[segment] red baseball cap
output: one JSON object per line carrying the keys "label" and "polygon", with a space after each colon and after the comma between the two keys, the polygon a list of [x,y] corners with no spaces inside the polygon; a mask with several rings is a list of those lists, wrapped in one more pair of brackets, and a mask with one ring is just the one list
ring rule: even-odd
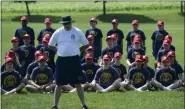
{"label": "red baseball cap", "polygon": [[52,19],[50,18],[45,18],[44,23],[52,23]]}
{"label": "red baseball cap", "polygon": [[13,37],[11,41],[12,42],[19,42],[19,39],[17,37]]}
{"label": "red baseball cap", "polygon": [[138,25],[139,24],[138,20],[133,20],[132,23],[132,25],[137,24]]}
{"label": "red baseball cap", "polygon": [[134,44],[140,44],[141,42],[140,43],[141,40],[137,38],[134,38],[134,42],[133,40]]}
{"label": "red baseball cap", "polygon": [[47,59],[47,57],[42,55],[40,56],[38,56],[37,60],[38,62],[42,61],[46,61]]}
{"label": "red baseball cap", "polygon": [[114,33],[114,34],[111,35],[113,39],[118,39],[118,35]]}
{"label": "red baseball cap", "polygon": [[28,17],[26,16],[22,16],[21,19],[21,21],[27,21],[28,23]]}
{"label": "red baseball cap", "polygon": [[107,36],[106,41],[111,40],[113,40],[113,37],[111,36]]}
{"label": "red baseball cap", "polygon": [[94,35],[90,34],[89,34],[87,38],[88,39],[94,40],[92,39],[94,39]]}
{"label": "red baseball cap", "polygon": [[169,62],[168,58],[166,57],[168,56],[163,56],[161,59],[162,62]]}
{"label": "red baseball cap", "polygon": [[171,41],[167,39],[163,41],[163,45],[170,45],[171,43]]}
{"label": "red baseball cap", "polygon": [[38,57],[38,56],[42,56],[42,52],[38,50],[35,52],[35,56]]}
{"label": "red baseball cap", "polygon": [[106,55],[103,56],[103,60],[106,60],[108,61],[112,58],[110,56],[106,54]]}
{"label": "red baseball cap", "polygon": [[89,53],[85,55],[85,59],[87,60],[88,59],[93,59],[93,55]]}
{"label": "red baseball cap", "polygon": [[90,46],[85,50],[90,51],[94,51],[94,48],[91,46]]}
{"label": "red baseball cap", "polygon": [[97,19],[96,18],[92,18],[91,17],[90,22],[96,22],[97,24]]}
{"label": "red baseball cap", "polygon": [[9,50],[6,55],[6,57],[10,57],[11,58],[15,57],[15,52],[13,50]]}
{"label": "red baseball cap", "polygon": [[114,19],[113,18],[112,23],[118,24],[118,19]]}
{"label": "red baseball cap", "polygon": [[30,39],[30,35],[28,34],[24,34],[26,35],[22,36],[23,39]]}
{"label": "red baseball cap", "polygon": [[43,38],[42,41],[44,43],[49,43],[49,40],[47,38]]}
{"label": "red baseball cap", "polygon": [[144,55],[143,57],[143,61],[148,61],[148,56]]}
{"label": "red baseball cap", "polygon": [[136,55],[135,60],[135,62],[142,62],[143,60],[143,56],[141,55]]}
{"label": "red baseball cap", "polygon": [[164,22],[163,21],[159,21],[158,20],[157,25],[164,25]]}
{"label": "red baseball cap", "polygon": [[47,34],[45,35],[44,35],[43,39],[49,40],[48,41],[48,43],[51,37],[51,35]]}
{"label": "red baseball cap", "polygon": [[5,59],[5,63],[4,61],[5,64],[9,62],[14,62],[13,58],[7,57]]}
{"label": "red baseball cap", "polygon": [[167,40],[165,39],[170,40],[171,43],[172,41],[172,36],[170,35],[166,35],[164,40]]}
{"label": "red baseball cap", "polygon": [[167,55],[167,57],[171,57],[169,56],[175,57],[176,56],[174,51],[169,51]]}
{"label": "red baseball cap", "polygon": [[122,54],[120,52],[116,52],[114,55],[115,59],[116,57],[121,58]]}

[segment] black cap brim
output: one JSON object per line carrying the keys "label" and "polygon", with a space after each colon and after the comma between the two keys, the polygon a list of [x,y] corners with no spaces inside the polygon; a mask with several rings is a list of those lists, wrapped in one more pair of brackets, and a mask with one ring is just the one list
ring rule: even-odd
{"label": "black cap brim", "polygon": [[76,21],[74,20],[70,21],[62,21],[58,22],[61,24],[72,23],[73,23]]}

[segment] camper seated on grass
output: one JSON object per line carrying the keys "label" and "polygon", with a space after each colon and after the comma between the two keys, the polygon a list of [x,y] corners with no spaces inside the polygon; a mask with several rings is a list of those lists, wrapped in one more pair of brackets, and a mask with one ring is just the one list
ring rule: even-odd
{"label": "camper seated on grass", "polygon": [[127,72],[126,68],[122,63],[121,65],[122,54],[120,52],[116,52],[114,55],[114,62],[111,66],[116,69],[122,81],[124,81],[124,80],[127,76]]}
{"label": "camper seated on grass", "polygon": [[31,92],[37,93],[39,92],[43,93],[44,92],[51,92],[53,89],[54,91],[55,85],[53,82],[53,76],[51,68],[47,67],[47,66],[46,62],[47,58],[46,56],[40,56],[38,58],[37,57],[38,65],[40,65],[35,68],[33,70],[30,77],[29,83],[30,84],[26,85],[26,89]]}
{"label": "camper seated on grass", "polygon": [[169,60],[170,65],[169,63],[170,68],[172,68],[176,73],[177,79],[178,81],[182,81],[185,82],[184,76],[184,72],[181,66],[176,59],[176,55],[174,51],[170,51],[169,53],[168,51],[167,57]]}
{"label": "camper seated on grass", "polygon": [[169,58],[168,60],[167,56],[163,56],[161,60],[161,67],[156,71],[154,79],[152,82],[153,85],[158,88],[162,90],[164,90],[168,91],[173,90],[183,85],[183,82],[182,81],[178,81],[177,78],[176,72],[171,68],[169,66],[170,62],[169,64]]}
{"label": "camper seated on grass", "polygon": [[121,78],[120,78],[118,73],[115,68],[111,67],[110,65],[111,61],[111,57],[108,55],[104,55],[103,58],[102,67],[99,68],[96,73],[95,76],[94,80],[90,83],[91,87],[97,91],[98,92],[109,92],[115,90],[119,88],[119,85],[121,81]]}
{"label": "camper seated on grass", "polygon": [[15,71],[13,66],[14,60],[12,58],[8,57],[5,60],[5,68],[6,70],[1,73],[1,94],[6,94],[4,95],[10,94],[19,93],[25,86],[23,82],[22,78],[19,72]]}
{"label": "camper seated on grass", "polygon": [[150,79],[148,69],[147,71],[144,67],[143,69],[143,56],[141,55],[136,55],[135,62],[136,66],[130,69],[127,75],[127,77],[124,81],[120,83],[121,87],[121,89],[132,90],[138,91],[141,92],[147,90],[150,86],[150,81],[149,81]]}

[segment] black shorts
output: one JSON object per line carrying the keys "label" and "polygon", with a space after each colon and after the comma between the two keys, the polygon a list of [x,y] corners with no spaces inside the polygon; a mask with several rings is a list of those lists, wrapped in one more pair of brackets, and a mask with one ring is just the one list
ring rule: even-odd
{"label": "black shorts", "polygon": [[81,65],[80,58],[77,54],[76,56],[66,57],[58,57],[57,61],[56,62],[56,66],[55,73],[54,77],[57,85],[62,85],[73,84],[77,84],[82,83],[83,79],[83,75]]}

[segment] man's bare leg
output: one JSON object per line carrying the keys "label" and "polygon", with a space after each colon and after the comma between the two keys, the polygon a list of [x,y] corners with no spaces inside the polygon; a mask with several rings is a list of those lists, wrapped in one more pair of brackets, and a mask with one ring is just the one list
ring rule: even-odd
{"label": "man's bare leg", "polygon": [[57,108],[59,100],[62,92],[61,89],[62,89],[62,85],[56,85],[54,93],[54,108],[56,106]]}
{"label": "man's bare leg", "polygon": [[82,105],[83,107],[85,104],[84,95],[84,91],[81,85],[82,84],[75,84],[76,90],[79,98]]}

